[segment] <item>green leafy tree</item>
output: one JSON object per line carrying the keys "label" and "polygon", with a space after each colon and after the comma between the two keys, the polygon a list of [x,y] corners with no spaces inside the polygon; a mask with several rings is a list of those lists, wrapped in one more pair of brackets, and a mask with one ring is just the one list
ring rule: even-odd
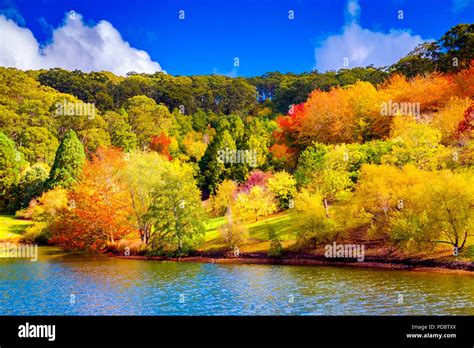
{"label": "green leafy tree", "polygon": [[280,209],[287,209],[290,201],[293,197],[296,192],[296,181],[290,173],[284,172],[278,172],[268,179],[268,187],[278,201]]}
{"label": "green leafy tree", "polygon": [[106,130],[101,128],[93,128],[78,132],[78,134],[81,139],[81,141],[84,145],[85,149],[88,154],[95,153],[99,147],[106,147],[111,144],[110,137]]}
{"label": "green leafy tree", "polygon": [[284,250],[279,237],[273,226],[269,226],[269,233],[270,247],[268,252],[268,256],[274,258],[281,258],[283,254]]}
{"label": "green leafy tree", "polygon": [[57,150],[55,158],[47,184],[47,188],[53,188],[59,186],[67,188],[71,187],[81,175],[85,159],[84,148],[74,131],[70,130],[66,134]]}
{"label": "green leafy tree", "polygon": [[208,116],[205,111],[201,110],[203,109],[198,108],[197,110],[192,116],[193,129],[196,131],[203,132],[207,129],[208,123]]}
{"label": "green leafy tree", "polygon": [[436,42],[426,42],[419,45],[412,51],[406,56],[402,58],[396,63],[392,65],[391,69],[404,75],[411,78],[420,75],[430,73],[436,70],[436,61],[438,57],[439,47]]}
{"label": "green leafy tree", "polygon": [[125,152],[129,152],[133,150],[137,147],[138,142],[137,137],[132,131],[132,127],[128,124],[126,115],[111,111],[107,111],[104,115],[104,119],[105,119],[108,125],[107,129],[109,134],[112,145],[119,147]]}
{"label": "green leafy tree", "polygon": [[441,52],[439,55],[439,64],[442,71],[455,71],[469,67],[470,63],[474,58],[474,24],[458,24],[449,30],[438,40],[438,44],[441,48]]}
{"label": "green leafy tree", "polygon": [[214,193],[219,183],[226,178],[231,178],[232,168],[236,163],[227,163],[226,159],[221,156],[223,154],[228,150],[236,150],[236,145],[234,140],[229,131],[225,130],[216,136],[206,150],[204,155],[199,163],[200,171],[202,175],[200,179],[203,190],[209,193]]}
{"label": "green leafy tree", "polygon": [[143,95],[130,98],[127,102],[126,109],[128,116],[128,122],[137,138],[140,147],[148,146],[153,136],[169,130],[171,126],[171,115],[168,109],[165,105],[157,104],[154,100]]}
{"label": "green leafy tree", "polygon": [[49,175],[48,169],[43,163],[37,163],[23,171],[18,183],[17,190],[18,199],[17,206],[19,208],[23,208],[27,206],[33,198],[39,197],[43,193],[46,181]]}
{"label": "green leafy tree", "polygon": [[21,134],[20,141],[21,145],[19,149],[25,156],[26,160],[31,163],[42,162],[51,165],[59,143],[56,137],[45,127],[29,127]]}
{"label": "green leafy tree", "polygon": [[154,221],[149,243],[152,253],[160,255],[174,255],[181,256],[186,255],[192,252],[202,243],[205,231],[203,222],[204,220],[203,211],[200,198],[200,192],[196,185],[193,175],[192,168],[188,165],[177,162],[173,162],[172,166],[163,175],[165,179],[160,181],[155,187],[151,199],[151,205],[149,209],[148,218]]}
{"label": "green leafy tree", "polygon": [[20,153],[15,148],[15,143],[10,139],[0,130],[0,209],[6,210],[14,200],[14,197],[12,196],[14,187],[18,183],[20,170],[22,164]]}
{"label": "green leafy tree", "polygon": [[304,186],[308,185],[311,181],[311,176],[315,171],[319,171],[325,168],[326,161],[328,153],[330,149],[327,145],[322,144],[318,143],[314,143],[314,144],[301,153],[299,160],[297,169],[295,173],[295,177],[297,180],[299,186]]}

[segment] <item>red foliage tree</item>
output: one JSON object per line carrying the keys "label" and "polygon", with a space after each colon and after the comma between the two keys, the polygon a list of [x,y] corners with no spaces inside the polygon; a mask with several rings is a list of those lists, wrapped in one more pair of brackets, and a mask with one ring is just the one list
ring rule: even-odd
{"label": "red foliage tree", "polygon": [[274,136],[278,142],[283,143],[289,144],[298,145],[299,133],[300,128],[303,120],[305,118],[304,103],[300,103],[302,104],[293,105],[288,114],[284,116],[277,117],[276,121],[278,125],[278,130],[274,131]]}
{"label": "red foliage tree", "polygon": [[474,128],[474,104],[471,104],[466,110],[464,113],[464,116],[462,120],[459,124],[456,133],[458,139],[462,137],[472,137],[473,132]]}
{"label": "red foliage tree", "polygon": [[153,136],[150,144],[150,148],[154,151],[155,151],[167,157],[170,161],[172,158],[169,152],[169,146],[171,143],[171,137],[167,136],[163,131],[159,136]]}

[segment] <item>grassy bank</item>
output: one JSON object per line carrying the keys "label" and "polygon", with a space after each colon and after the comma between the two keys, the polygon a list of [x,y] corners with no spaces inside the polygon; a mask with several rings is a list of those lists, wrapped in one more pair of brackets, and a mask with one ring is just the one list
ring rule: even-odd
{"label": "grassy bank", "polygon": [[[354,260],[343,260],[339,259],[329,260],[325,258],[323,245],[312,250],[302,251],[297,250],[295,246],[297,232],[291,223],[289,212],[281,212],[264,219],[246,224],[248,231],[248,237],[245,243],[240,248],[240,258],[229,257],[229,252],[218,228],[225,223],[225,217],[212,218],[206,222],[205,242],[198,251],[198,257],[182,258],[182,261],[198,262],[251,263],[317,265],[327,264],[340,265],[349,265],[363,267],[381,267],[413,269],[422,268],[458,269],[474,271],[474,242],[470,240],[465,252],[457,257],[453,256],[449,247],[441,245],[433,251],[413,254],[394,253],[387,257],[387,249],[378,241],[371,241],[365,244],[365,262],[354,262]],[[0,242],[18,242],[27,227],[31,226],[34,222],[18,219],[11,215],[0,215]],[[284,249],[284,253],[280,259],[268,258],[268,252],[270,248],[269,231],[274,230]],[[338,243],[358,243],[354,236],[350,235]],[[148,259],[162,259],[160,258],[149,258],[145,256],[131,256],[131,258]],[[134,240],[122,240],[129,247]],[[138,238],[135,244],[140,244]],[[124,254],[115,252],[118,256]]]}
{"label": "grassy bank", "polygon": [[0,242],[17,242],[20,238],[25,229],[33,224],[33,222],[24,220],[17,219],[12,215],[0,215]]}
{"label": "grassy bank", "polygon": [[[290,217],[287,212],[283,212],[258,221],[246,224],[248,231],[248,238],[245,244],[239,250],[244,253],[262,252],[266,252],[270,249],[269,232],[272,228],[280,240],[283,247],[289,247],[295,243],[295,238],[296,234],[290,223]],[[225,217],[218,217],[208,221],[205,239],[205,243],[200,250],[206,252],[214,252],[222,250],[226,248],[225,243],[218,229],[221,226],[225,223]]]}
{"label": "grassy bank", "polygon": [[[432,250],[406,253],[400,250],[389,253],[386,247],[381,240],[365,240],[361,238],[365,231],[358,230],[347,234],[345,238],[337,243],[356,244],[365,244],[365,260],[371,262],[382,262],[409,265],[424,265],[428,267],[444,267],[449,264],[458,265],[462,268],[470,267],[474,260],[474,239],[469,239],[464,251],[461,255],[454,257],[450,246],[443,244],[439,244]],[[290,214],[286,211],[271,216],[256,222],[246,224],[248,231],[248,239],[240,248],[241,257],[260,258],[265,258],[270,248],[269,232],[272,228],[279,238],[284,249],[283,258],[295,259],[296,258],[318,260],[324,261],[324,244],[312,250],[303,252],[296,249],[296,238],[298,231],[292,226]],[[202,256],[221,257],[226,257],[228,250],[218,228],[226,222],[224,217],[210,219],[207,224],[205,243],[199,251]]]}

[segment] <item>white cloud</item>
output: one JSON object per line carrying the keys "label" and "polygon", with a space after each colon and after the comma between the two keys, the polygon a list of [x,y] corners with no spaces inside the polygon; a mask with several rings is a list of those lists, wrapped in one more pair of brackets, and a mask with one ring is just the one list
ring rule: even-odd
{"label": "white cloud", "polygon": [[358,0],[349,0],[347,4],[347,14],[350,18],[352,20],[358,20],[358,19],[360,15],[360,6],[358,2]]}
{"label": "white cloud", "polygon": [[[375,66],[385,66],[393,64],[403,57],[419,44],[425,41],[419,35],[412,35],[409,31],[392,29],[388,33],[372,31],[361,27],[358,23],[358,19],[360,14],[360,7],[357,0],[349,0],[347,4],[346,13],[346,23],[342,29],[342,33],[330,36],[323,40],[315,50],[316,69],[320,71],[335,70],[360,66],[366,66],[372,64]],[[343,64],[348,62],[348,67]]]}
{"label": "white cloud", "polygon": [[219,72],[218,69],[214,67],[212,71],[212,74],[225,76],[227,77],[236,78],[238,75],[238,69],[235,67],[231,70],[227,72]]}
{"label": "white cloud", "polygon": [[54,30],[51,43],[42,48],[29,29],[20,27],[14,22],[0,15],[0,65],[4,66],[17,67],[23,69],[33,69],[58,67],[71,70],[78,69],[85,71],[94,71],[107,70],[119,75],[124,75],[129,71],[152,73],[162,70],[159,64],[151,60],[147,52],[131,47],[129,43],[123,40],[119,32],[114,28],[112,24],[104,20],[93,26],[84,25],[81,15],[76,14],[72,18],[68,15],[63,26]]}
{"label": "white cloud", "polygon": [[38,43],[29,29],[20,27],[13,21],[8,19],[4,16],[0,16],[0,65],[9,67],[30,68],[32,69],[39,68],[39,45]]}

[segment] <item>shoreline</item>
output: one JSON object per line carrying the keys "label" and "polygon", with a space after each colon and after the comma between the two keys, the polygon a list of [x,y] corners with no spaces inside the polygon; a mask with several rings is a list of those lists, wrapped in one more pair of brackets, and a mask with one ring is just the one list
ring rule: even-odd
{"label": "shoreline", "polygon": [[[105,256],[123,259],[145,261],[193,262],[198,263],[231,264],[274,265],[309,266],[349,267],[367,269],[383,269],[400,270],[420,272],[443,273],[474,275],[474,262],[464,261],[449,262],[444,260],[422,259],[384,259],[376,257],[366,257],[366,261],[357,262],[351,259],[340,259],[337,261],[331,261],[326,258],[312,254],[290,254],[282,258],[270,258],[264,253],[253,253],[243,254],[239,257],[231,257],[225,252],[209,253],[204,251],[193,256],[176,257],[135,255],[125,256],[116,252],[108,251],[109,252],[99,253]],[[0,243],[21,244],[17,241],[7,241],[2,240]]]}
{"label": "shoreline", "polygon": [[140,256],[136,255],[126,256],[107,252],[107,256],[131,260],[154,261],[186,262],[224,264],[242,264],[265,265],[281,265],[304,266],[326,266],[345,267],[379,269],[405,270],[419,272],[449,273],[474,275],[474,262],[459,261],[455,263],[445,263],[428,260],[418,260],[414,262],[407,260],[382,260],[376,259],[368,261],[359,262],[355,261],[327,261],[329,260],[313,257],[290,257],[278,259],[265,257],[267,256],[244,255],[240,257],[227,257],[224,255],[206,255],[188,256],[179,258],[175,257],[153,256]]}

